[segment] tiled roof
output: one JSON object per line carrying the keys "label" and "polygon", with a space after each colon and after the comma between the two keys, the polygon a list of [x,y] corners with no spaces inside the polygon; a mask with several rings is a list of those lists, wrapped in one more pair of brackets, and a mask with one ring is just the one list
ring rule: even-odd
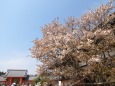
{"label": "tiled roof", "polygon": [[20,70],[11,69],[7,70],[6,78],[7,77],[27,77],[27,70]]}
{"label": "tiled roof", "polygon": [[6,81],[6,78],[4,76],[0,76],[0,81]]}
{"label": "tiled roof", "polygon": [[30,80],[29,81],[36,79],[38,77],[35,75],[27,75],[26,80]]}

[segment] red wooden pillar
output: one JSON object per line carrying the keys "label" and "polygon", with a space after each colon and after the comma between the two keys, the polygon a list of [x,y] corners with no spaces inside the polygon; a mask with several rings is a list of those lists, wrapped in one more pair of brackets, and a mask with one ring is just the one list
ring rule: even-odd
{"label": "red wooden pillar", "polygon": [[22,84],[23,80],[23,78],[20,78],[19,83],[20,84]]}
{"label": "red wooden pillar", "polygon": [[13,79],[13,78],[9,78],[9,83],[11,86]]}

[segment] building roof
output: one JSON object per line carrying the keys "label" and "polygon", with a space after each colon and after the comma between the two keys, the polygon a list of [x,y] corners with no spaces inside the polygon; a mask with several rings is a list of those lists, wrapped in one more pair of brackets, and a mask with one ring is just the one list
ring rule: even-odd
{"label": "building roof", "polygon": [[0,76],[0,81],[6,81],[6,78],[4,76]]}
{"label": "building roof", "polygon": [[19,70],[13,69],[9,69],[8,71],[7,69],[6,77],[27,77],[27,70]]}
{"label": "building roof", "polygon": [[37,78],[37,75],[27,75],[26,80],[32,81],[33,80]]}

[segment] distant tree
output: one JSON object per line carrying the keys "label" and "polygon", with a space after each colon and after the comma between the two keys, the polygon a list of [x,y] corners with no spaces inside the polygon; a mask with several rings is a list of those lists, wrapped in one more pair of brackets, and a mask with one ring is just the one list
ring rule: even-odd
{"label": "distant tree", "polygon": [[0,71],[0,76],[7,74],[6,73],[2,71]]}
{"label": "distant tree", "polygon": [[44,75],[43,74],[39,75],[39,77],[33,80],[35,81],[32,83],[36,84],[39,84],[39,86],[44,86],[46,83],[47,82],[50,80]]}
{"label": "distant tree", "polygon": [[115,73],[114,75],[115,69],[115,14],[111,12],[115,10],[114,4],[113,6],[114,0],[111,0],[110,2],[105,5],[100,6],[99,8],[93,11],[89,11],[88,13],[83,15],[80,19],[76,19],[73,17],[69,17],[67,21],[66,19],[65,25],[62,25],[58,20],[58,19],[53,21],[49,24],[42,27],[43,37],[41,40],[35,39],[34,42],[34,46],[31,50],[32,54],[32,57],[36,58],[42,62],[42,63],[43,64],[38,66],[38,73],[40,74],[44,74],[53,79],[58,77],[56,76],[61,76],[61,79],[66,79],[77,78],[80,80],[78,81],[85,79],[89,80],[93,82],[108,82],[115,81]]}

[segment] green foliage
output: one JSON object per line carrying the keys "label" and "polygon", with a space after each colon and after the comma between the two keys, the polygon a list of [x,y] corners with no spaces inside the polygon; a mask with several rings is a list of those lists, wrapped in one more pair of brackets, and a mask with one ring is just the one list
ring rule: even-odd
{"label": "green foliage", "polygon": [[6,73],[2,71],[1,73],[0,71],[0,76],[7,74]]}
{"label": "green foliage", "polygon": [[39,82],[40,86],[44,86],[45,82],[48,82],[49,79],[45,76],[42,74],[38,77],[39,78],[34,79],[34,84],[38,84]]}

